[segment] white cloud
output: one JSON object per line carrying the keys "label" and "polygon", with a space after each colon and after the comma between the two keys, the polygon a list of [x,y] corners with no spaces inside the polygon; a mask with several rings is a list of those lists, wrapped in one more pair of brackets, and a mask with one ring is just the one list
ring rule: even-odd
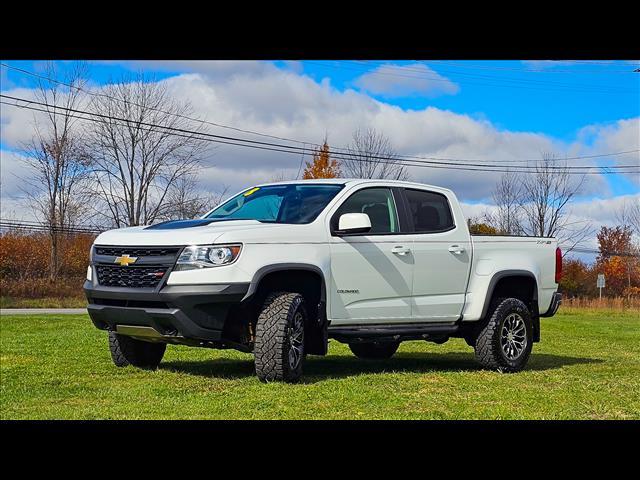
{"label": "white cloud", "polygon": [[[374,127],[388,136],[399,153],[405,155],[474,159],[480,162],[504,162],[514,158],[540,158],[541,152],[554,152],[569,156],[594,154],[638,148],[638,118],[624,119],[610,124],[584,126],[573,141],[565,142],[541,133],[512,131],[499,128],[486,119],[430,107],[418,110],[405,110],[397,106],[377,100],[362,92],[349,89],[341,91],[333,87],[327,78],[319,82],[290,68],[280,70],[268,62],[175,62],[127,63],[132,70],[146,66],[171,72],[181,70],[193,72],[170,77],[164,81],[177,99],[190,101],[197,115],[211,121],[278,136],[318,143],[327,135],[331,146],[346,146],[349,142],[353,131],[359,127]],[[295,177],[302,159],[297,155],[220,145],[204,160],[204,168],[199,176],[203,189],[216,191],[225,183],[233,192],[252,184],[268,181],[283,172]],[[493,173],[410,167],[413,180],[449,187],[465,202],[488,202],[498,174]],[[5,148],[16,148],[31,137],[32,112],[1,106],[2,141]],[[604,176],[592,175],[581,195],[606,197],[610,194]],[[282,143],[278,141],[207,125],[211,133]],[[25,89],[8,89],[6,93],[27,98],[33,93]],[[593,165],[598,161],[576,160],[572,164]],[[624,161],[639,161],[637,155]],[[2,199],[8,198],[3,190]]]}
{"label": "white cloud", "polygon": [[384,64],[357,78],[353,83],[364,91],[385,96],[389,98],[419,95],[430,97],[442,95],[453,95],[459,92],[459,86],[447,78],[441,75],[422,63],[417,63],[406,65]]}

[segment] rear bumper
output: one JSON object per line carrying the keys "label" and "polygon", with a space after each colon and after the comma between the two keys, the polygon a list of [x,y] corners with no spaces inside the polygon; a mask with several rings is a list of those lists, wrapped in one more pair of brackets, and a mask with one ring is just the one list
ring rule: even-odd
{"label": "rear bumper", "polygon": [[552,297],[551,303],[546,313],[540,314],[540,317],[550,317],[554,316],[562,302],[562,294],[557,292],[555,292]]}
{"label": "rear bumper", "polygon": [[165,286],[159,290],[135,288],[105,287],[86,281],[84,285],[85,294],[88,300],[88,312],[93,323],[99,329],[117,331],[119,326],[152,327],[168,342],[183,343],[184,339],[199,341],[222,341],[224,327],[231,308],[239,304],[249,289],[249,283]]}

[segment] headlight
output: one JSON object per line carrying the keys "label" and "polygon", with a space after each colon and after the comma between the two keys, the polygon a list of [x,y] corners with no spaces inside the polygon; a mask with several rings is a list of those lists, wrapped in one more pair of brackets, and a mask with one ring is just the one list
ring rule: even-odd
{"label": "headlight", "polygon": [[239,243],[234,245],[195,246],[185,247],[178,260],[175,269],[177,271],[213,267],[231,264],[236,260],[240,253],[242,247]]}

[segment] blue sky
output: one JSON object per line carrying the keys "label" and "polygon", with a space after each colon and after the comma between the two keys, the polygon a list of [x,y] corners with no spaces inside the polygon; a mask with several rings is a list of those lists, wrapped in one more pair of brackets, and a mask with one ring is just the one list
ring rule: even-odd
{"label": "blue sky", "polygon": [[[466,115],[479,120],[487,120],[498,129],[513,131],[541,133],[570,143],[586,125],[606,125],[621,120],[640,116],[640,73],[633,72],[640,64],[633,61],[563,62],[481,61],[442,60],[421,62],[409,61],[352,61],[316,60],[298,62],[273,61],[278,68],[308,76],[318,82],[328,81],[332,87],[340,91],[352,89],[366,92],[370,97],[405,110],[420,110],[431,107]],[[454,86],[448,91],[425,92],[408,90],[393,94],[363,87],[357,79],[383,65],[392,65],[400,69],[395,71],[379,70],[377,80],[388,82],[411,82],[423,76],[443,76],[442,82]],[[181,74],[189,70],[169,65],[157,66],[132,62],[90,62],[91,81],[100,86],[128,72],[142,70],[160,80]],[[20,73],[2,68],[2,90],[17,87],[33,87],[33,80]],[[637,192],[637,186],[626,178],[616,175],[606,179],[612,194],[618,195]],[[9,64],[34,71],[41,68],[40,62],[10,60]],[[2,149],[10,148],[2,138]],[[63,69],[69,62],[58,62]],[[589,137],[584,137],[583,144],[589,144]],[[423,65],[432,71],[420,71]]]}
{"label": "blue sky", "polygon": [[[235,62],[157,61],[89,61],[90,84],[97,88],[123,75],[141,71],[167,83],[177,99],[191,102],[197,115],[214,122],[317,143],[327,134],[332,145],[346,146],[354,129],[369,125],[386,133],[400,154],[505,161],[515,158],[539,158],[540,152],[552,150],[566,156],[640,149],[640,71],[640,61],[470,61],[450,60],[428,61],[356,61],[315,60],[309,61]],[[221,145],[204,163],[201,178],[205,189],[214,190],[225,184],[233,191],[274,178],[277,173],[295,177],[301,161],[298,157],[270,155]],[[639,194],[640,180],[620,175],[593,176],[578,198],[576,214],[602,224],[612,221],[611,209],[626,197]],[[491,203],[491,191],[497,175],[416,168],[411,175],[417,181],[451,187],[465,204],[480,208]],[[2,105],[2,147],[3,203],[8,204],[16,183],[6,179],[20,177],[20,160],[10,156],[31,133],[29,114]],[[27,96],[36,83],[20,72],[0,68],[1,90]],[[42,71],[42,62],[8,60],[8,64],[35,72]],[[640,161],[638,152],[618,159],[626,164]],[[63,71],[71,62],[56,62]]]}
{"label": "blue sky", "polygon": [[[431,106],[490,119],[496,126],[513,130],[543,132],[568,141],[584,124],[613,122],[619,119],[638,116],[640,109],[640,73],[632,72],[636,67],[626,62],[615,62],[605,65],[580,64],[536,67],[519,61],[444,61],[424,62],[438,73],[461,85],[458,94],[428,98],[417,94],[402,98],[396,98],[373,94],[372,96],[407,109],[420,109]],[[375,61],[364,64],[357,62],[312,61],[304,63],[304,71],[318,80],[328,76],[337,88],[353,88],[355,79],[372,66],[384,64],[409,65],[416,62]],[[407,69],[407,77],[420,72]]]}
{"label": "blue sky", "polygon": [[[640,67],[640,62],[620,61],[589,63],[583,61],[575,63],[553,62],[546,63],[515,61],[484,61],[441,60],[421,62],[461,86],[455,95],[425,96],[417,93],[402,97],[394,97],[370,92],[371,97],[408,109],[421,109],[431,106],[488,119],[499,128],[523,131],[541,132],[569,141],[585,124],[608,123],[624,118],[631,118],[640,115],[640,72],[633,71]],[[333,86],[341,90],[357,88],[356,79],[369,70],[384,64],[392,64],[409,69],[395,78],[410,78],[421,74],[410,66],[416,61],[356,61],[315,60],[300,62],[303,72],[318,81],[328,77]],[[126,64],[115,62],[90,62],[91,80],[99,86],[132,70],[143,70],[159,80],[183,73],[177,69],[141,68],[134,63]],[[34,82],[20,73],[3,69],[3,83],[7,81],[16,86],[33,87]],[[6,61],[5,63],[34,71],[39,68],[38,61]],[[279,68],[288,69],[294,68],[290,62],[273,61]]]}

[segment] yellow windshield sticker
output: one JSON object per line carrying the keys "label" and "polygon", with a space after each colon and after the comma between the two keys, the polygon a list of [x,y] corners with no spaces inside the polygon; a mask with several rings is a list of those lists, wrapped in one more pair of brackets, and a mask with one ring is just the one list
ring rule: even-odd
{"label": "yellow windshield sticker", "polygon": [[258,188],[260,187],[255,187],[251,189],[243,194],[244,197],[247,197],[251,195],[260,189]]}

